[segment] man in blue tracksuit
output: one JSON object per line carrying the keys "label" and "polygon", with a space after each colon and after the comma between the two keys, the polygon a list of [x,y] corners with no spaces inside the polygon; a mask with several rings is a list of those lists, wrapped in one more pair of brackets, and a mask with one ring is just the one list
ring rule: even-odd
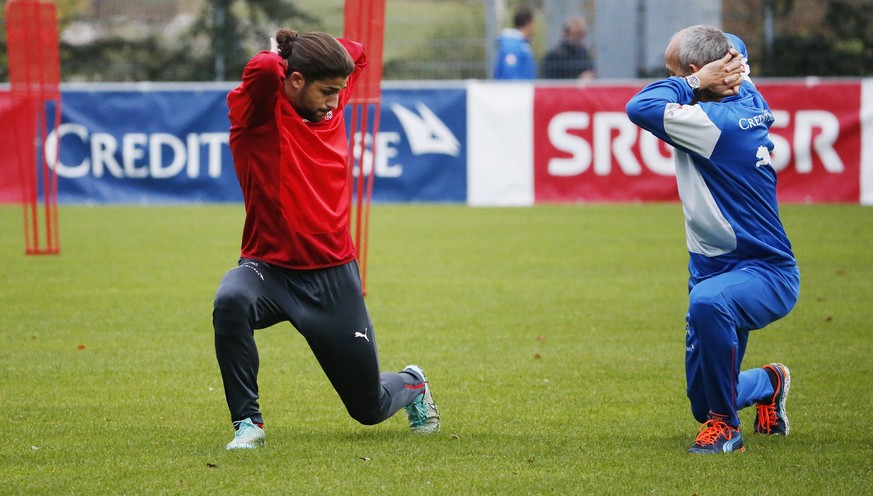
{"label": "man in blue tracksuit", "polygon": [[740,40],[711,26],[695,25],[673,35],[664,57],[671,77],[648,85],[628,102],[626,110],[630,120],[675,148],[676,176],[685,219],[687,247],[690,255],[689,304],[686,320],[686,367],[687,393],[694,417],[702,424],[691,453],[719,453],[745,450],[737,410],[757,403],[755,433],[787,435],[790,429],[784,406],[790,385],[789,369],[778,362],[739,372],[750,331],[760,329],[790,313],[799,295],[799,269],[778,213],[775,172],[770,159],[773,143],[768,132],[774,118],[766,101],[744,73],[745,47]]}

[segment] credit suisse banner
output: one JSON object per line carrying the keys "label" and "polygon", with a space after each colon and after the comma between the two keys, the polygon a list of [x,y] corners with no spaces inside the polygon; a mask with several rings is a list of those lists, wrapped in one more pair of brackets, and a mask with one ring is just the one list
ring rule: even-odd
{"label": "credit suisse banner", "polygon": [[[125,203],[156,204],[198,202],[242,202],[242,197],[230,155],[226,96],[233,84],[197,85],[184,83],[172,85],[89,85],[74,89],[62,88],[62,117],[59,129],[52,129],[45,144],[46,156],[53,159],[58,145],[58,161],[49,163],[58,173],[58,197],[60,203]],[[376,171],[373,201],[410,202],[465,202],[467,193],[466,132],[466,91],[462,83],[388,91],[382,100],[380,131],[376,138],[365,136],[364,166]],[[11,203],[19,201],[15,146],[3,146],[0,150],[0,171],[4,171],[0,189],[0,202]],[[12,105],[0,105],[0,122],[8,122]]]}
{"label": "credit suisse banner", "polygon": [[[364,164],[376,173],[373,200],[379,202],[463,202],[477,206],[522,206],[540,203],[678,201],[672,159],[672,149],[632,124],[624,114],[625,103],[646,83],[642,81],[558,86],[546,83],[487,82],[472,81],[437,83],[386,83],[383,87],[379,134],[365,137]],[[51,163],[59,175],[59,200],[63,203],[135,203],[240,202],[241,198],[228,145],[227,92],[234,86],[229,84],[88,85],[62,88],[62,122],[45,143],[47,158],[60,145],[57,163]],[[788,80],[756,83],[770,104],[776,121],[770,131],[775,144],[772,164],[778,171],[780,199],[785,202],[843,202],[873,204],[873,80]],[[13,175],[4,173],[0,186],[0,202],[15,202],[19,198]],[[0,147],[0,164],[5,171],[14,159],[14,145]],[[7,122],[11,105],[0,105],[0,122]]]}

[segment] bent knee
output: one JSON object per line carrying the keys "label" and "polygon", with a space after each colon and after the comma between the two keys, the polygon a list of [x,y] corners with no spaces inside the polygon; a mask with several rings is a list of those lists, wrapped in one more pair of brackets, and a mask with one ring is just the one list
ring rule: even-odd
{"label": "bent knee", "polygon": [[245,287],[240,285],[223,284],[218,287],[213,304],[215,311],[234,313],[245,312],[255,304],[257,300],[257,296]]}
{"label": "bent knee", "polygon": [[371,409],[356,408],[347,408],[348,412],[353,419],[363,425],[369,426],[378,424],[385,420],[384,415],[379,411]]}
{"label": "bent knee", "polygon": [[727,307],[724,298],[720,293],[704,293],[696,294],[692,293],[689,300],[689,313],[693,319],[696,316],[712,314],[714,312],[727,312]]}
{"label": "bent knee", "polygon": [[221,285],[218,290],[214,299],[213,318],[213,327],[216,335],[232,335],[242,332],[250,332],[254,325],[254,319],[257,296],[248,291],[244,287]]}

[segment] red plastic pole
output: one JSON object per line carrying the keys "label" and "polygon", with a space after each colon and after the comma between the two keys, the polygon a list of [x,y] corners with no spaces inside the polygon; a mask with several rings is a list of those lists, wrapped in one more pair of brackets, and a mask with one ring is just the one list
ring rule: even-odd
{"label": "red plastic pole", "polygon": [[[378,136],[383,64],[383,53],[385,18],[385,0],[346,0],[344,16],[344,37],[364,44],[368,60],[368,65],[364,72],[350,101],[352,105],[352,122],[349,139],[351,154],[349,166],[350,189],[354,190],[355,211],[354,234],[355,245],[358,251],[363,290],[366,295],[366,283],[370,209],[375,171],[375,144]],[[369,165],[366,156],[366,138],[368,134],[371,138],[371,149]],[[369,106],[374,104],[375,112],[370,127]],[[358,178],[352,177],[357,163]],[[353,157],[357,151],[357,158]],[[357,147],[360,139],[360,148]]]}
{"label": "red plastic pole", "polygon": [[[57,174],[51,165],[57,162],[57,155],[48,158],[45,153],[45,142],[49,132],[48,123],[52,123],[55,129],[60,125],[60,68],[56,10],[53,2],[46,0],[9,0],[5,7],[13,125],[18,136],[15,142],[24,220],[25,250],[26,254],[56,254],[60,252],[58,230],[57,199]],[[49,121],[50,108],[54,113],[53,119]]]}

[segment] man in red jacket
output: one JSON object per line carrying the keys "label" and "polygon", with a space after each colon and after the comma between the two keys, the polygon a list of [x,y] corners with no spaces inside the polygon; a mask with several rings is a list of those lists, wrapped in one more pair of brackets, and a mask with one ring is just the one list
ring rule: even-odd
{"label": "man in red jacket", "polygon": [[216,352],[236,436],[225,449],[255,448],[265,443],[262,414],[259,408],[257,379],[259,359],[253,332],[287,320],[303,335],[352,418],[369,426],[383,421],[405,406],[412,432],[438,432],[441,420],[422,369],[412,364],[400,372],[380,373],[373,327],[363,297],[355,250],[349,231],[350,186],[347,171],[349,149],[342,111],[367,60],[361,44],[316,32],[303,34],[281,29],[271,41],[271,50],[258,53],[246,65],[240,86],[229,92],[230,146],[246,209],[240,263],[222,278],[215,297],[213,319]]}

